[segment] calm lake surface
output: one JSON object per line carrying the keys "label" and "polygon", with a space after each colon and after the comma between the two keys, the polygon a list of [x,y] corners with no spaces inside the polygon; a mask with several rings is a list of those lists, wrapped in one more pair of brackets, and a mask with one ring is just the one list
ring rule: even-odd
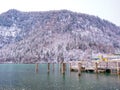
{"label": "calm lake surface", "polygon": [[[59,65],[57,64],[55,64],[55,68],[54,72],[51,64],[50,73],[47,72],[47,64],[39,64],[39,69],[37,73],[35,70],[35,64],[0,64],[0,90],[120,90],[120,77],[116,75],[104,74],[97,74],[99,75],[92,73],[81,73],[83,74],[79,77],[78,78],[77,72],[71,72],[70,73],[69,68],[67,68],[65,75],[62,74],[59,69]],[[66,66],[68,67],[68,65]]]}

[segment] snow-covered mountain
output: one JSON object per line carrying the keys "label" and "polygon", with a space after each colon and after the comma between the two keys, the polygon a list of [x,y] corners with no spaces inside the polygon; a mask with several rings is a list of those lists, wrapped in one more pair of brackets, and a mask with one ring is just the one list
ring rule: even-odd
{"label": "snow-covered mountain", "polygon": [[90,15],[79,13],[74,12],[66,10],[53,11],[37,12],[23,12],[12,9],[0,15],[0,48],[1,46],[0,53],[1,62],[9,62],[11,61],[17,63],[33,63],[43,61],[62,61],[90,59],[90,58],[93,54],[102,53],[115,53],[120,51],[120,27],[117,26],[105,20],[103,20],[98,17]]}

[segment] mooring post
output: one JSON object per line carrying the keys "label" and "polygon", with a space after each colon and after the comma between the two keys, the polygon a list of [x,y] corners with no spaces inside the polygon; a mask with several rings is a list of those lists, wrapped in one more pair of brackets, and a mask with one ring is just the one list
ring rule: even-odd
{"label": "mooring post", "polygon": [[96,61],[95,66],[95,72],[98,73],[98,63]]}
{"label": "mooring post", "polygon": [[81,63],[79,61],[78,66],[78,76],[82,75],[81,74]]}
{"label": "mooring post", "polygon": [[66,63],[62,63],[62,74],[65,74],[65,71]]}
{"label": "mooring post", "polygon": [[48,74],[50,71],[50,63],[48,63]]}
{"label": "mooring post", "polygon": [[35,71],[38,72],[38,65],[40,64],[36,63]]}

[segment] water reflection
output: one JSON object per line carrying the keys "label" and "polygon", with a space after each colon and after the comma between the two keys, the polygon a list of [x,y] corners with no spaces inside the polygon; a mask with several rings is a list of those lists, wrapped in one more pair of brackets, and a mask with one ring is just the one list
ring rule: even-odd
{"label": "water reflection", "polygon": [[62,74],[63,81],[65,81],[65,74],[66,73]]}
{"label": "water reflection", "polygon": [[98,78],[99,80],[99,76],[98,73],[95,74],[97,80]]}

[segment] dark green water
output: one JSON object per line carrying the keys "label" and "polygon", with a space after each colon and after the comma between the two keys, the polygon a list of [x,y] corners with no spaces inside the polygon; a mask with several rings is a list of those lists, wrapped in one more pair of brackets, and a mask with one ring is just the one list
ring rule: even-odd
{"label": "dark green water", "polygon": [[71,72],[70,74],[68,67],[65,75],[62,75],[59,70],[58,63],[56,66],[55,64],[55,69],[53,73],[52,67],[51,65],[51,69],[50,73],[47,73],[47,64],[41,64],[40,63],[38,72],[35,71],[35,65],[33,64],[1,64],[0,67],[0,90],[120,90],[120,80],[119,76],[115,75],[105,74],[99,74],[99,75],[92,73],[82,73],[82,74],[79,78],[76,72]]}

